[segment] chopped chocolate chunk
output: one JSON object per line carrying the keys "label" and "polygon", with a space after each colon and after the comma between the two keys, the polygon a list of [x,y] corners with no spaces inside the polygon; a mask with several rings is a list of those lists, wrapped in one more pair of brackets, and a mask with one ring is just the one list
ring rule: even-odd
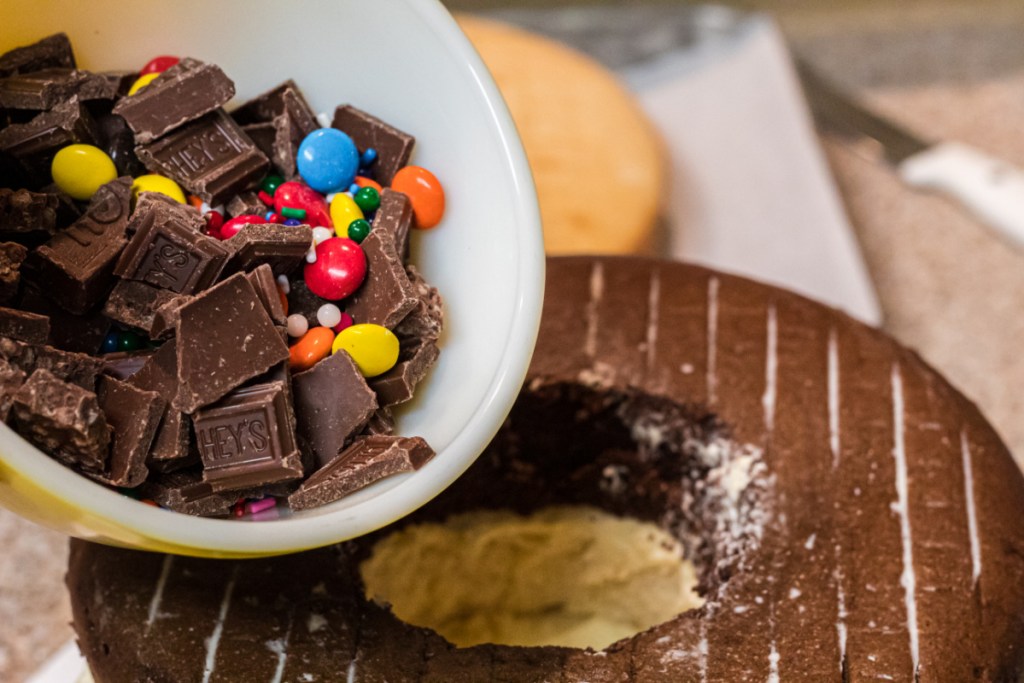
{"label": "chopped chocolate chunk", "polygon": [[275,275],[288,274],[303,262],[312,242],[312,229],[307,225],[289,226],[272,223],[243,225],[239,231],[224,243],[228,249],[234,250],[226,270],[232,271],[252,269],[257,264],[266,263],[271,267]]}
{"label": "chopped chocolate chunk", "polygon": [[234,121],[220,109],[171,132],[153,142],[138,146],[135,153],[151,172],[167,175],[189,191],[215,206],[241,192],[253,188],[265,174],[269,166],[268,158],[260,152]]}
{"label": "chopped chocolate chunk", "polygon": [[304,472],[294,433],[294,426],[287,388],[283,381],[238,388],[216,404],[199,410],[193,417],[197,441],[204,467],[203,478],[217,491],[234,490],[301,478]]}
{"label": "chopped chocolate chunk", "polygon": [[249,101],[234,111],[232,115],[260,148],[270,159],[276,169],[287,178],[296,174],[295,163],[298,147],[307,135],[319,128],[315,115],[293,81],[288,80],[275,88]]}
{"label": "chopped chocolate chunk", "polygon": [[324,466],[335,458],[351,436],[359,432],[368,421],[378,407],[376,396],[348,353],[341,351],[319,362],[310,369],[292,376],[295,398],[295,409],[299,432],[320,466]]}
{"label": "chopped chocolate chunk", "polygon": [[165,194],[147,191],[139,193],[136,199],[135,206],[128,227],[129,234],[134,235],[139,228],[151,223],[158,224],[176,224],[194,232],[205,233],[206,224],[201,214],[192,206],[179,203]]}
{"label": "chopped chocolate chunk", "polygon": [[[191,462],[189,447],[189,420],[178,410],[167,404],[149,455],[148,464],[157,470],[167,470],[183,466]],[[127,382],[141,389],[155,392],[170,402],[178,391],[177,356],[177,349],[175,341],[171,340],[162,345],[139,370],[130,376]]]}
{"label": "chopped chocolate chunk", "polygon": [[177,293],[190,294],[210,286],[218,277],[228,257],[228,250],[217,240],[194,230],[191,215],[195,213],[190,207],[151,198],[143,210],[136,209],[132,222],[135,232],[114,269],[115,274],[123,278],[142,281]]}
{"label": "chopped chocolate chunk", "polygon": [[153,355],[153,350],[147,349],[138,351],[124,352],[116,352],[105,354],[101,357],[104,364],[103,369],[103,374],[122,380],[127,380],[141,370]]}
{"label": "chopped chocolate chunk", "polygon": [[201,294],[181,308],[177,333],[179,390],[174,401],[175,407],[190,414],[199,408],[214,402],[245,382],[265,372],[273,366],[289,358],[289,349],[275,331],[272,319],[245,274],[236,274]]}
{"label": "chopped chocolate chunk", "polygon": [[334,303],[318,296],[310,291],[300,273],[300,276],[291,278],[289,282],[289,290],[287,296],[289,314],[297,314],[305,317],[310,327],[318,327],[317,313],[321,306],[328,303]]}
{"label": "chopped chocolate chunk", "polygon": [[0,421],[6,422],[8,418],[15,394],[25,381],[26,373],[9,363],[0,357]]}
{"label": "chopped chocolate chunk", "polygon": [[97,137],[95,122],[77,97],[57,105],[50,111],[39,114],[28,122],[8,126],[0,131],[0,152],[7,154],[18,162],[20,168],[37,188],[51,181],[50,169],[53,158],[60,149],[72,143],[95,144]]}
{"label": "chopped chocolate chunk", "polygon": [[377,151],[377,159],[371,167],[375,179],[382,185],[389,185],[397,171],[407,164],[415,142],[414,137],[350,105],[337,107],[331,127],[341,130],[351,137],[361,153],[371,148]]}
{"label": "chopped chocolate chunk", "polygon": [[311,131],[319,128],[314,112],[299,90],[294,81],[289,79],[270,90],[247,101],[232,112],[232,116],[241,125],[270,121],[279,116],[286,114],[297,120]]}
{"label": "chopped chocolate chunk", "polygon": [[390,406],[406,402],[412,399],[415,388],[424,377],[437,360],[439,352],[435,343],[431,341],[426,341],[415,346],[408,359],[401,360],[392,368],[383,374],[371,379],[370,384],[377,395],[378,403],[382,406]]}
{"label": "chopped chocolate chunk", "polygon": [[85,354],[60,350],[51,346],[26,343],[0,336],[0,357],[15,367],[30,375],[38,369],[45,369],[63,381],[75,384],[89,391],[94,391],[97,377],[103,368],[103,361]]}
{"label": "chopped chocolate chunk", "polygon": [[29,73],[55,67],[75,68],[76,62],[70,42],[66,34],[58,33],[42,39],[35,43],[11,50],[0,56],[0,77],[8,77],[12,75]]}
{"label": "chopped chocolate chunk", "polygon": [[77,94],[88,75],[75,69],[56,67],[24,74],[15,75],[0,79],[0,107],[11,109],[25,109],[41,111],[49,110]]}
{"label": "chopped chocolate chunk", "polygon": [[406,269],[415,288],[419,300],[417,306],[393,330],[400,339],[429,340],[436,340],[440,337],[443,326],[443,303],[437,289],[429,285],[414,266],[408,265]]}
{"label": "chopped chocolate chunk", "polygon": [[14,190],[0,187],[0,234],[3,238],[24,241],[45,240],[57,232],[58,196],[49,193],[33,192],[26,189]]}
{"label": "chopped chocolate chunk", "polygon": [[135,94],[120,100],[112,112],[123,117],[135,134],[136,141],[141,144],[148,143],[181,126],[217,109],[229,101],[235,94],[234,84],[218,66],[185,57],[177,64],[168,69],[146,87]]}
{"label": "chopped chocolate chunk", "polygon": [[127,242],[125,234],[129,216],[131,195],[131,177],[122,177],[103,186],[95,193],[85,214],[68,229],[58,234],[32,254],[37,261],[41,279],[47,283],[46,291],[64,308],[74,313],[85,313],[103,298],[112,287],[114,266]]}
{"label": "chopped chocolate chunk", "polygon": [[368,436],[391,435],[395,427],[395,422],[393,413],[390,407],[385,406],[378,409],[373,415],[360,434],[360,436]]}
{"label": "chopped chocolate chunk", "polygon": [[114,163],[119,175],[129,175],[134,177],[145,174],[145,168],[139,160],[135,153],[135,147],[134,136],[123,117],[113,114],[107,114],[96,118],[97,138],[98,146],[109,156]]}
{"label": "chopped chocolate chunk", "polygon": [[[15,298],[18,292],[20,281],[20,269],[27,256],[28,252],[23,245],[13,242],[0,242],[0,304],[7,304]],[[0,189],[0,195],[4,192]]]}
{"label": "chopped chocolate chunk", "polygon": [[143,483],[148,475],[146,460],[164,410],[166,402],[158,393],[142,390],[130,384],[108,376],[102,376],[99,381],[97,395],[99,405],[107,421],[113,428],[113,443],[106,468],[102,472],[90,473],[93,478],[114,486],[133,488]]}
{"label": "chopped chocolate chunk", "polygon": [[270,266],[263,263],[250,272],[246,276],[266,310],[269,316],[274,323],[281,326],[285,325],[287,317],[276,280]]}
{"label": "chopped chocolate chunk", "polygon": [[226,205],[226,210],[230,218],[232,218],[242,215],[264,215],[269,207],[260,199],[256,192],[248,191],[239,194],[232,198]]}
{"label": "chopped chocolate chunk", "polygon": [[337,500],[382,479],[396,474],[418,470],[432,458],[435,453],[421,437],[408,438],[393,436],[368,436],[353,443],[331,462],[308,478],[297,491],[287,498],[292,510],[300,510],[320,506]]}
{"label": "chopped chocolate chunk", "polygon": [[182,307],[192,301],[194,297],[187,295],[176,295],[170,300],[161,305],[154,310],[153,321],[149,332],[151,339],[161,339],[168,338],[175,333],[180,319],[180,311]]}
{"label": "chopped chocolate chunk", "polygon": [[50,319],[46,316],[10,308],[0,307],[0,335],[5,337],[32,344],[46,344],[49,338],[50,326]]}
{"label": "chopped chocolate chunk", "polygon": [[104,315],[122,324],[150,335],[154,322],[157,309],[183,296],[169,290],[156,287],[141,281],[129,280],[119,280],[111,292],[103,308]]}
{"label": "chopped chocolate chunk", "polygon": [[83,315],[76,315],[68,312],[42,293],[33,285],[24,287],[19,305],[21,309],[50,317],[50,334],[49,343],[59,349],[93,355],[99,352],[111,326],[111,321],[100,311],[89,312]]}
{"label": "chopped chocolate chunk", "polygon": [[121,70],[95,73],[89,74],[89,78],[80,86],[79,96],[83,101],[106,100],[115,100],[125,96],[139,76],[138,72]]}
{"label": "chopped chocolate chunk", "polygon": [[88,471],[102,471],[108,459],[111,431],[98,404],[96,393],[62,380],[45,369],[36,369],[14,395],[12,410],[16,431],[44,451],[66,464]]}
{"label": "chopped chocolate chunk", "polygon": [[190,469],[163,474],[141,486],[138,493],[153,500],[163,507],[182,513],[210,517],[223,517],[228,515],[238,495],[214,493],[212,486],[203,480],[201,469]]}

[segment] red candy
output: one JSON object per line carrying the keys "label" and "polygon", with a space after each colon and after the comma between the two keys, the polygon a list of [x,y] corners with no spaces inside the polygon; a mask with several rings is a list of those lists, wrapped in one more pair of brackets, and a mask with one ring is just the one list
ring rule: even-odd
{"label": "red candy", "polygon": [[281,184],[274,193],[274,209],[279,215],[284,207],[306,210],[306,216],[303,222],[313,227],[321,227],[332,228],[333,224],[331,220],[328,205],[324,197],[316,191],[297,181],[290,181]]}
{"label": "red candy", "polygon": [[140,76],[152,73],[161,73],[180,62],[179,58],[175,56],[162,55],[154,58],[145,65],[139,73]]}
{"label": "red candy", "polygon": [[243,225],[250,224],[262,224],[267,222],[265,218],[258,215],[244,214],[234,217],[226,222],[220,227],[219,234],[215,236],[222,240],[228,240],[240,231]]}
{"label": "red candy", "polygon": [[219,211],[211,210],[205,215],[206,223],[206,228],[207,234],[218,239],[226,239],[221,236],[221,231],[224,225],[224,217]]}
{"label": "red candy", "polygon": [[351,315],[346,312],[342,312],[340,322],[332,328],[334,332],[339,333],[345,329],[353,325],[354,321]]}
{"label": "red candy", "polygon": [[316,261],[304,265],[304,278],[309,290],[318,296],[333,301],[344,299],[356,291],[365,278],[367,269],[366,257],[358,244],[349,238],[328,238],[315,247]]}

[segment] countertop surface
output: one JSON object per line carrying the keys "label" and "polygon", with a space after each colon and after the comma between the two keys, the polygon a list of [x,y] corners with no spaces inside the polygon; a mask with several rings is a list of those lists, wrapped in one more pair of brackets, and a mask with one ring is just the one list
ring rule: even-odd
{"label": "countertop surface", "polygon": [[[1024,406],[1024,361],[1018,341],[1024,337],[1024,252],[1005,245],[958,207],[942,199],[905,190],[891,170],[845,142],[826,138],[824,145],[872,275],[885,315],[885,329],[940,369],[989,416],[1020,461],[1024,463],[1024,421],[1014,419]],[[752,3],[779,7],[779,19],[795,49],[829,75],[866,98],[875,108],[914,128],[926,138],[963,140],[1024,167],[1024,43],[1019,38],[1024,27],[1024,4],[1005,2],[976,3],[943,1],[890,4],[860,0],[837,12],[826,12],[807,2]],[[0,670],[0,681],[21,681],[69,637],[69,611],[62,581],[68,545],[64,537],[31,524],[0,508]],[[449,3],[459,9],[488,6],[486,2],[470,0]]]}

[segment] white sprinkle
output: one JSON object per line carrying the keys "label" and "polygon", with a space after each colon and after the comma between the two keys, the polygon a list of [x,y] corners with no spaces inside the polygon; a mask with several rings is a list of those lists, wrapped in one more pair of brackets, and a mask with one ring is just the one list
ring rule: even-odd
{"label": "white sprinkle", "polygon": [[350,663],[348,667],[347,672],[346,683],[356,683],[356,662],[354,658]]}
{"label": "white sprinkle", "polygon": [[316,115],[316,119],[318,123],[322,128],[326,128],[331,127],[332,120],[328,113],[324,112],[321,112]]}
{"label": "white sprinkle", "polygon": [[692,374],[695,370],[694,364],[688,363],[683,363],[680,367],[680,373],[687,375]]}
{"label": "white sprinkle", "polygon": [[745,605],[736,605],[733,609],[734,614],[741,614],[746,613],[749,609],[749,607]]}
{"label": "white sprinkle", "polygon": [[794,600],[800,597],[802,593],[798,588],[792,587],[789,591],[788,596],[790,600]]}
{"label": "white sprinkle", "polygon": [[918,671],[919,661],[919,637],[917,619],[915,591],[916,580],[913,562],[911,528],[909,514],[908,479],[904,434],[905,421],[903,387],[899,363],[892,366],[892,393],[893,397],[894,445],[893,452],[896,468],[895,484],[898,498],[903,560],[903,571],[901,577],[901,584],[905,591],[905,602],[911,654],[914,675]]}
{"label": "white sprinkle", "polygon": [[312,229],[313,245],[317,245],[334,236],[334,233],[328,228],[319,226]]}
{"label": "white sprinkle", "polygon": [[162,601],[165,586],[169,577],[174,558],[174,555],[166,555],[163,561],[160,573],[153,596],[150,603],[146,625],[147,631],[159,616],[159,608]]}
{"label": "white sprinkle", "polygon": [[329,303],[322,305],[317,312],[317,320],[320,325],[324,327],[332,328],[338,325],[341,321],[341,311],[336,305]]}
{"label": "white sprinkle", "polygon": [[342,192],[333,192],[325,195],[325,200],[326,204],[330,205],[338,194],[342,194]]}
{"label": "white sprinkle", "polygon": [[769,675],[767,679],[768,683],[779,683],[780,679],[779,674],[779,666],[780,656],[777,650],[776,643],[772,641],[769,657],[769,663],[770,667],[769,671]]}
{"label": "white sprinkle", "polygon": [[239,569],[239,565],[235,564],[226,586],[213,632],[205,642],[206,654],[202,682],[209,683],[210,678],[215,669],[216,657],[225,621],[227,616]]}
{"label": "white sprinkle", "polygon": [[305,258],[306,262],[311,264],[317,261],[316,251],[314,246],[311,246],[307,252]]}
{"label": "white sprinkle", "polygon": [[805,549],[810,550],[814,548],[816,541],[816,533],[812,533],[806,540],[804,545]]}
{"label": "white sprinkle", "polygon": [[832,464],[834,470],[838,467],[840,458],[839,392],[839,361],[837,332],[834,327],[830,329],[828,347],[828,401],[830,444],[832,455]]}
{"label": "white sprinkle", "polygon": [[590,359],[594,358],[596,354],[599,325],[598,309],[603,295],[604,282],[603,265],[602,261],[595,261],[592,265],[590,277],[590,298],[585,310],[587,327],[584,348],[585,352]]}
{"label": "white sprinkle", "polygon": [[289,336],[295,338],[301,337],[307,333],[309,327],[307,318],[303,315],[299,314],[292,314],[287,317],[286,323]]}
{"label": "white sprinkle", "polygon": [[646,336],[646,368],[649,370],[654,367],[659,319],[660,281],[660,274],[658,270],[654,270],[651,274],[649,286],[648,309]]}
{"label": "white sprinkle", "polygon": [[767,309],[766,322],[766,348],[765,389],[762,398],[765,426],[770,433],[774,427],[777,375],[777,313],[775,305],[771,304]]}
{"label": "white sprinkle", "polygon": [[708,282],[707,339],[707,373],[706,380],[707,386],[708,402],[712,404],[716,402],[717,378],[716,371],[718,307],[719,281],[717,277],[712,276]]}
{"label": "white sprinkle", "polygon": [[977,525],[973,478],[973,468],[972,457],[966,431],[961,430],[961,450],[964,473],[965,496],[972,564],[972,582],[976,584],[981,574],[982,564],[980,548],[980,539]]}
{"label": "white sprinkle", "polygon": [[286,295],[290,293],[290,282],[287,276],[282,274],[282,275],[277,276],[276,281],[280,290]]}

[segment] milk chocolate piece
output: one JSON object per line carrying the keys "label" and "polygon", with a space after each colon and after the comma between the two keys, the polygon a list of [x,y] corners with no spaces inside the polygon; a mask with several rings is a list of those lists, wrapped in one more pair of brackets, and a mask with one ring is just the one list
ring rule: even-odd
{"label": "milk chocolate piece", "polygon": [[369,114],[349,105],[337,107],[331,127],[341,130],[350,136],[361,153],[370,148],[377,151],[377,159],[371,167],[371,171],[375,179],[382,185],[389,185],[397,171],[407,164],[415,142],[414,137]]}
{"label": "milk chocolate piece", "polygon": [[64,381],[75,384],[89,391],[94,391],[97,377],[103,368],[103,361],[85,354],[61,350],[47,345],[31,344],[0,336],[0,357],[15,367],[30,375],[38,369],[44,369]]}
{"label": "milk chocolate piece", "polygon": [[[189,450],[189,420],[178,410],[167,404],[147,461],[151,467],[163,471],[183,466],[191,461]],[[174,339],[162,345],[143,366],[128,379],[129,383],[141,389],[155,392],[170,402],[178,391],[177,356],[177,346]]]}
{"label": "milk chocolate piece", "polygon": [[127,242],[125,234],[129,216],[132,178],[122,177],[101,187],[93,197],[85,214],[68,229],[58,234],[35,251],[33,256],[38,264],[41,281],[47,283],[46,293],[67,310],[79,314],[85,313],[108,293],[113,283],[114,266]]}
{"label": "milk chocolate piece", "polygon": [[165,304],[172,302],[182,296],[166,289],[159,288],[141,281],[129,280],[119,280],[111,292],[103,308],[103,313],[111,319],[149,335],[153,326],[157,310]]}
{"label": "milk chocolate piece", "polygon": [[19,168],[27,177],[34,187],[40,187],[49,183],[51,179],[50,169],[53,158],[60,149],[72,143],[95,144],[97,137],[95,122],[76,96],[55,106],[52,110],[39,114],[28,122],[8,126],[0,131],[0,153],[8,155],[18,163]]}
{"label": "milk chocolate piece", "polygon": [[262,263],[268,264],[275,275],[286,274],[296,269],[303,262],[312,242],[312,229],[307,225],[291,226],[271,223],[243,225],[239,232],[223,243],[233,252],[226,269],[230,271],[248,270]]}
{"label": "milk chocolate piece", "polygon": [[281,326],[286,324],[287,317],[274,274],[269,265],[263,263],[250,272],[246,276],[267,312],[268,316],[276,325]]}
{"label": "milk chocolate piece", "polygon": [[264,215],[268,209],[267,205],[261,200],[256,192],[248,191],[239,194],[232,198],[226,205],[226,210],[231,219],[240,215]]}
{"label": "milk chocolate piece", "polygon": [[49,343],[59,349],[93,355],[99,352],[111,326],[111,321],[101,311],[92,311],[82,315],[72,314],[62,308],[51,299],[39,292],[36,286],[31,284],[24,287],[19,304],[20,309],[47,316],[50,320],[50,332]]}
{"label": "milk chocolate piece", "polygon": [[0,421],[7,422],[10,411],[12,406],[15,393],[19,390],[26,378],[26,373],[12,365],[0,357]]}
{"label": "milk chocolate piece", "polygon": [[228,256],[228,250],[217,240],[194,230],[191,224],[192,209],[179,204],[172,205],[154,197],[147,205],[145,210],[136,210],[132,222],[135,232],[116,265],[114,273],[123,278],[141,281],[177,293],[190,294],[209,287],[221,272]]}
{"label": "milk chocolate piece", "polygon": [[29,73],[55,67],[74,68],[76,63],[71,44],[66,34],[58,33],[42,39],[35,43],[11,50],[0,56],[0,78],[4,78],[12,75]]}
{"label": "milk chocolate piece", "polygon": [[135,151],[140,160],[153,172],[168,176],[190,192],[199,196],[213,206],[220,204],[237,194],[255,186],[267,172],[269,162],[231,118],[221,110],[216,110],[199,119],[174,130],[156,141],[138,146]]}
{"label": "milk chocolate piece", "polygon": [[375,411],[357,439],[363,436],[391,435],[395,427],[395,422],[393,413],[390,407],[384,406]]}
{"label": "milk chocolate piece", "polygon": [[84,101],[107,100],[113,101],[125,96],[139,76],[138,72],[122,70],[118,71],[111,71],[90,73],[88,78],[81,84],[78,95]]}
{"label": "milk chocolate piece", "polygon": [[382,406],[390,406],[406,402],[413,398],[415,388],[424,377],[437,360],[439,353],[437,345],[429,340],[415,346],[407,359],[402,359],[392,368],[386,372],[370,380],[371,388],[376,392],[378,403]]}
{"label": "milk chocolate piece", "polygon": [[295,412],[298,423],[298,432],[321,467],[335,459],[350,437],[360,431],[378,407],[376,396],[348,353],[340,351],[316,364],[310,369],[293,376]]}
{"label": "milk chocolate piece", "polygon": [[139,228],[151,224],[176,224],[194,232],[205,233],[206,224],[201,214],[192,206],[179,203],[165,194],[157,192],[141,192],[137,197],[128,230],[129,235],[134,235]]}
{"label": "milk chocolate piece", "polygon": [[163,507],[180,513],[210,517],[224,517],[228,515],[238,495],[215,493],[212,486],[203,480],[201,470],[197,468],[172,472],[160,475],[140,486],[139,493],[143,496],[153,500]]}
{"label": "milk chocolate piece", "polygon": [[356,441],[331,462],[308,478],[296,492],[289,496],[288,503],[294,511],[320,506],[337,500],[382,479],[396,474],[418,470],[434,456],[434,452],[421,437],[408,438],[393,436],[368,436]]}
{"label": "milk chocolate piece", "polygon": [[0,335],[5,337],[32,344],[46,344],[49,338],[50,326],[50,319],[46,316],[10,308],[0,307]]}
{"label": "milk chocolate piece", "polygon": [[440,337],[443,327],[443,303],[437,289],[428,284],[414,266],[408,265],[406,269],[417,295],[418,301],[416,306],[393,330],[400,339],[410,339],[418,341],[435,341]]}
{"label": "milk chocolate piece", "polygon": [[179,389],[173,403],[176,408],[190,414],[201,407],[217,401],[233,389],[289,358],[288,347],[276,332],[269,314],[246,276],[239,273],[209,289],[181,308],[177,333]]}
{"label": "milk chocolate piece", "polygon": [[0,242],[0,304],[6,304],[13,300],[17,294],[20,282],[21,266],[27,257],[28,251],[24,246],[14,242]]}
{"label": "milk chocolate piece", "polygon": [[301,94],[293,81],[288,80],[275,88],[249,101],[234,111],[232,115],[260,148],[270,159],[276,169],[287,178],[296,174],[295,163],[298,147],[307,135],[319,128],[314,112]]}
{"label": "milk chocolate piece", "polygon": [[135,94],[120,100],[112,113],[122,116],[135,134],[136,141],[141,144],[149,143],[167,133],[220,107],[229,101],[235,94],[234,84],[218,66],[185,57],[177,64],[168,69],[146,87]]}
{"label": "milk chocolate piece", "polygon": [[41,241],[47,239],[56,233],[59,201],[56,195],[48,193],[30,191],[26,189],[14,190],[0,187],[0,238],[24,241]]}
{"label": "milk chocolate piece", "polygon": [[48,110],[78,94],[82,84],[90,77],[86,73],[73,69],[57,67],[24,74],[15,75],[0,79],[0,106],[10,109]]}
{"label": "milk chocolate piece", "polygon": [[180,309],[195,298],[188,295],[178,295],[154,309],[153,319],[149,334],[152,339],[161,339],[168,338],[175,333],[180,319]]}
{"label": "milk chocolate piece", "polygon": [[284,382],[272,382],[237,389],[216,404],[197,411],[193,417],[198,445],[204,468],[203,477],[216,491],[235,490],[301,478],[304,474],[301,459],[296,443],[287,389]]}
{"label": "milk chocolate piece", "polygon": [[133,488],[143,483],[148,475],[146,460],[166,404],[165,400],[156,392],[142,390],[132,385],[109,376],[104,376],[99,379],[97,395],[99,405],[107,421],[113,428],[113,441],[107,466],[102,472],[90,474],[93,478],[110,485],[128,488]]}
{"label": "milk chocolate piece", "polygon": [[45,369],[37,369],[14,395],[12,410],[16,431],[44,451],[66,464],[88,471],[102,471],[108,459],[111,431],[98,404],[96,393],[64,381]]}
{"label": "milk chocolate piece", "polygon": [[153,350],[148,349],[139,351],[125,352],[116,352],[105,354],[101,357],[103,364],[103,374],[119,380],[127,380],[140,371],[154,354]]}

